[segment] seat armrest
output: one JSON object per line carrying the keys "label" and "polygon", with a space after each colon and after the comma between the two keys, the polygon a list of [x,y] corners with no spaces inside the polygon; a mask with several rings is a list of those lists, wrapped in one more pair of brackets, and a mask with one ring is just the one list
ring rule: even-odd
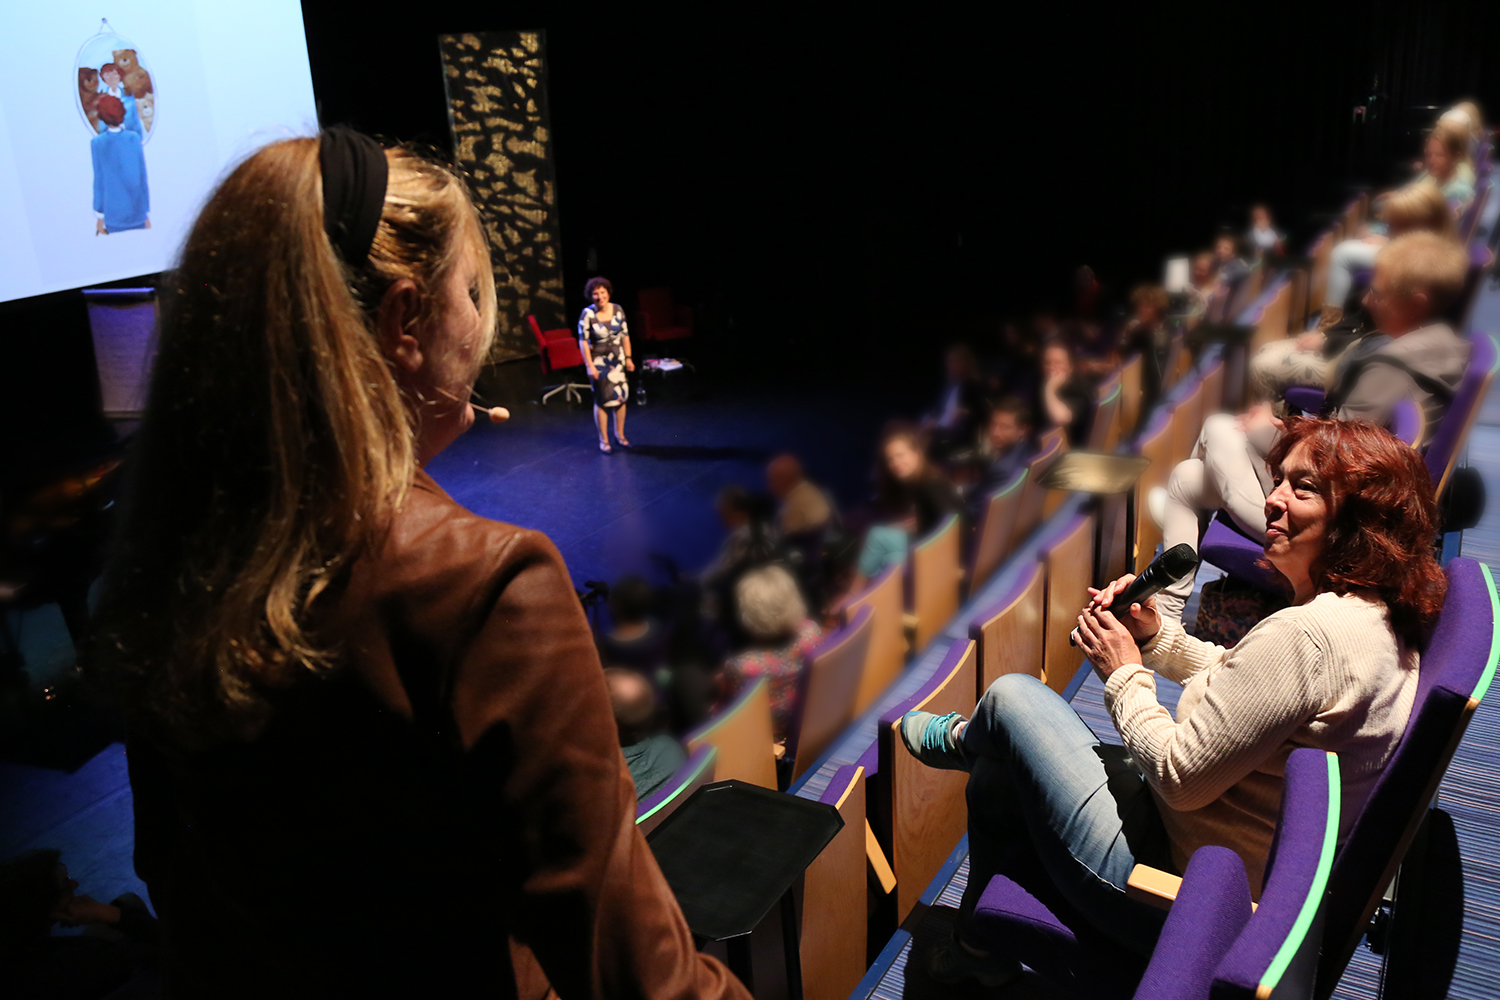
{"label": "seat armrest", "polygon": [[1136,864],[1127,880],[1127,896],[1140,902],[1144,902],[1163,910],[1169,911],[1181,888],[1182,878],[1143,864]]}
{"label": "seat armrest", "polygon": [[[1143,864],[1136,864],[1127,881],[1127,896],[1138,901],[1147,903],[1160,909],[1170,911],[1180,890],[1183,881],[1182,877],[1170,874]],[[1257,908],[1258,904],[1252,901],[1251,908],[1252,912]]]}

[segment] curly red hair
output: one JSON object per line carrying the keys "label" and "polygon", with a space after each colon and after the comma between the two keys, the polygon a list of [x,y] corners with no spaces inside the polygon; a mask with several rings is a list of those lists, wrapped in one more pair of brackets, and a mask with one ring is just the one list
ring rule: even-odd
{"label": "curly red hair", "polygon": [[1305,443],[1311,463],[1320,473],[1328,514],[1323,558],[1312,570],[1314,589],[1342,594],[1358,590],[1373,591],[1387,604],[1393,629],[1409,643],[1422,646],[1443,604],[1447,580],[1434,554],[1439,519],[1435,490],[1420,453],[1375,424],[1329,419],[1291,419],[1267,459],[1275,471],[1295,446]]}
{"label": "curly red hair", "polygon": [[116,127],[122,124],[126,116],[126,110],[121,99],[107,94],[99,96],[96,106],[97,117],[111,127]]}

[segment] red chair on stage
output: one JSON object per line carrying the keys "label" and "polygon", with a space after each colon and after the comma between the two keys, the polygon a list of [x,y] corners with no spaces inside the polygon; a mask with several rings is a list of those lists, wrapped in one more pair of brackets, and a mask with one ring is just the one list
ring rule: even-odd
{"label": "red chair on stage", "polygon": [[[577,339],[573,331],[563,328],[543,331],[535,315],[528,315],[527,320],[538,346],[544,377],[549,377],[562,370],[582,367],[584,363]],[[541,402],[545,404],[554,395],[561,392],[569,402],[582,402],[582,390],[592,390],[589,382],[573,383],[564,376],[564,382],[543,386]]]}
{"label": "red chair on stage", "polygon": [[689,337],[693,334],[693,320],[691,307],[675,304],[670,288],[644,288],[638,293],[637,316],[643,339],[656,341],[671,340]]}

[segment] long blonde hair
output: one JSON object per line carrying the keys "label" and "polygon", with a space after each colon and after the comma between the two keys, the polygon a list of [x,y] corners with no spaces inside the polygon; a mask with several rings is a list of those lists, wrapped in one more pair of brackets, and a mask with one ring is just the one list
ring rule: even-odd
{"label": "long blonde hair", "polygon": [[[338,664],[339,650],[316,634],[316,610],[337,590],[352,561],[378,544],[406,495],[415,469],[414,419],[372,331],[383,293],[396,279],[410,278],[421,293],[424,321],[441,315],[443,281],[463,253],[486,253],[482,232],[461,178],[444,167],[404,149],[387,150],[390,182],[369,262],[351,269],[338,258],[324,232],[318,139],[301,138],[266,146],[237,167],[211,196],[188,236],[177,268],[162,291],[158,349],[142,428],[132,451],[124,518],[106,579],[95,652],[98,664],[118,686],[130,715],[174,744],[253,734],[265,720],[268,694],[307,674],[326,673]],[[495,311],[492,273],[482,265],[477,292],[483,326],[493,334]]]}

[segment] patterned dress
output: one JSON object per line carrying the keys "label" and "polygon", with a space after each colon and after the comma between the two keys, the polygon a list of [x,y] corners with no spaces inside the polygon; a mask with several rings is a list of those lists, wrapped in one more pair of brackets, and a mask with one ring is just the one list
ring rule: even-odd
{"label": "patterned dress", "polygon": [[823,637],[822,629],[814,621],[806,620],[800,627],[795,637],[780,647],[751,649],[729,657],[723,668],[726,703],[738,694],[743,687],[761,677],[768,677],[774,737],[778,742],[786,737],[787,729],[796,706],[799,682],[806,656],[817,646]]}
{"label": "patterned dress", "polygon": [[628,401],[628,386],[624,364],[623,340],[629,334],[623,310],[615,303],[609,322],[601,321],[593,305],[587,306],[581,314],[578,327],[581,348],[589,352],[600,375],[593,385],[595,405],[602,408],[614,408]]}

